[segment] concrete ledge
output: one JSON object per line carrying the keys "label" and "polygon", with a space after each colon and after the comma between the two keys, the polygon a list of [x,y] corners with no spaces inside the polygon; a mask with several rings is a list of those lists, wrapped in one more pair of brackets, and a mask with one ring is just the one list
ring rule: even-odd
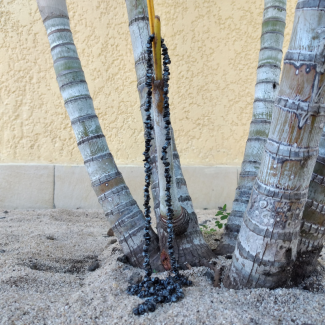
{"label": "concrete ledge", "polygon": [[83,209],[101,209],[101,207],[97,200],[97,198],[91,186],[91,184],[86,168],[83,166],[74,166],[56,165],[55,168],[54,199],[54,204],[55,208],[74,209],[80,208]]}
{"label": "concrete ledge", "polygon": [[0,164],[0,207],[4,209],[49,209],[53,208],[54,194],[54,165],[38,165],[16,164]]}
{"label": "concrete ledge", "polygon": [[229,211],[232,207],[232,205],[235,195],[235,191],[237,186],[240,167],[217,166],[217,167],[186,166],[182,167],[183,173],[187,183],[190,196],[191,196],[193,203],[195,209],[215,209],[226,204]]}
{"label": "concrete ledge", "polygon": [[[57,208],[74,209],[78,208],[87,209],[101,209],[96,197],[91,187],[87,172],[84,166],[54,165],[0,164],[0,209],[36,209]],[[240,167],[236,167],[218,166],[214,167],[192,166],[184,166],[183,171],[193,203],[195,209],[214,209],[226,203],[229,209],[231,209],[237,185],[237,181]],[[142,209],[143,199],[144,172],[142,167],[138,166],[119,166],[119,170],[121,171],[130,190],[133,196]]]}

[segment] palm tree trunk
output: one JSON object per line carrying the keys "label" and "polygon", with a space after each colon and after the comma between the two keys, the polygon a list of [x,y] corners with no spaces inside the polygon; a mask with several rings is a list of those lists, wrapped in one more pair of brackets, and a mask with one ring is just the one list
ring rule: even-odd
{"label": "palm tree trunk", "polygon": [[310,276],[317,266],[317,260],[323,248],[325,236],[325,132],[323,131],[319,147],[319,153],[310,183],[308,196],[303,215],[299,241],[297,258],[293,267],[293,273],[292,280],[297,283],[301,282],[306,277]]}
{"label": "palm tree trunk", "polygon": [[253,107],[253,114],[243,160],[239,177],[239,183],[237,188],[232,210],[225,228],[225,232],[219,245],[216,251],[218,255],[223,255],[233,253],[242,222],[244,213],[247,207],[254,183],[259,170],[264,149],[269,132],[271,121],[274,102],[278,93],[281,68],[282,54],[286,14],[286,0],[265,0],[262,28],[261,45],[257,73],[257,79],[255,89],[255,95]]}
{"label": "palm tree trunk", "polygon": [[[110,152],[95,112],[93,104],[73,39],[65,0],[37,0],[38,6],[47,34],[50,45],[55,70],[61,94],[72,125],[80,152],[92,183],[93,188],[104,211],[109,223],[118,239],[123,251],[128,257],[131,264],[135,266],[142,266],[143,260],[142,252],[145,221],[144,217],[136,202],[133,198],[123,178],[116,165],[113,157]],[[158,236],[150,229],[152,244],[150,253],[153,267],[158,268],[159,260]]]}
{"label": "palm tree trunk", "polygon": [[[198,224],[197,216],[194,210],[191,198],[188,191],[185,179],[183,175],[179,156],[177,151],[173,129],[172,131],[172,142],[174,165],[174,178],[176,185],[178,196],[178,200],[188,214],[188,227],[186,232],[175,236],[173,245],[174,245],[175,254],[178,258],[178,262],[181,268],[185,269],[185,262],[189,263],[192,266],[206,265],[206,261],[214,257],[214,255],[204,240]],[[157,227],[162,257],[166,251],[168,236],[161,224],[161,219],[160,219]]]}
{"label": "palm tree trunk", "polygon": [[[179,202],[185,212],[178,218],[177,223],[184,224],[183,218],[186,218],[188,226],[185,232],[183,230],[175,236],[174,243],[175,254],[180,266],[184,268],[184,261],[192,265],[200,265],[200,260],[209,259],[214,255],[204,240],[198,224],[197,217],[194,211],[192,204],[182,172],[173,133],[172,131],[173,153],[171,156],[174,172],[173,176],[177,194],[175,200]],[[126,0],[126,4],[129,22],[129,27],[132,44],[135,63],[135,67],[138,83],[137,83],[140,100],[140,106],[143,122],[144,120],[144,110],[146,91],[145,83],[146,67],[146,42],[149,35],[149,20],[146,0]],[[151,160],[153,164],[152,179],[152,191],[157,222],[157,228],[161,253],[161,259],[165,267],[169,269],[169,258],[167,252],[167,234],[165,230],[165,223],[161,216],[161,189],[160,182],[165,182],[161,174],[159,175],[159,164],[161,153],[161,148],[155,143],[151,151]],[[158,110],[157,106],[152,109]]]}
{"label": "palm tree trunk", "polygon": [[279,93],[275,104],[269,136],[265,148],[259,173],[254,186],[238,238],[231,266],[223,284],[229,288],[258,287],[274,288],[284,284],[289,279],[292,272],[292,267],[297,255],[298,242],[302,215],[307,198],[308,188],[317,157],[319,144],[324,124],[324,117],[325,109],[323,100],[324,74],[324,51],[325,3],[312,0],[301,0],[297,3],[293,30],[288,51],[285,56],[283,72]]}
{"label": "palm tree trunk", "polygon": [[[162,155],[161,150],[165,143],[165,132],[164,126],[165,124],[163,116],[164,111],[163,108],[163,82],[159,80],[154,82],[153,89],[153,116],[155,135],[155,142],[158,153],[160,152],[157,162],[159,191],[159,205],[161,224],[165,231],[167,231],[167,212],[168,208],[166,205],[166,191],[165,167],[160,157]],[[177,234],[185,233],[188,227],[188,213],[181,205],[178,199],[175,177],[172,177],[170,185],[170,193],[172,200],[172,208],[174,212],[174,232]],[[172,145],[167,149],[166,156],[170,165],[169,167],[171,175],[174,175],[174,167],[173,150]]]}

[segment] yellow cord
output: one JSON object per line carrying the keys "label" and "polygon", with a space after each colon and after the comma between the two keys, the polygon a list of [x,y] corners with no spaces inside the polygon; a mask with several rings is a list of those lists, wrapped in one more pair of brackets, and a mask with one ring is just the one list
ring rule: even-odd
{"label": "yellow cord", "polygon": [[160,18],[159,16],[155,16],[155,22],[154,26],[155,30],[155,49],[154,64],[156,76],[156,80],[162,80],[162,76],[161,49],[161,29]]}

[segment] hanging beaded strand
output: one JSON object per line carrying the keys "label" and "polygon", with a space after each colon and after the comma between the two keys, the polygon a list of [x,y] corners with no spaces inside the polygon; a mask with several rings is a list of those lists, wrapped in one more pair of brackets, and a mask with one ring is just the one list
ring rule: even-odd
{"label": "hanging beaded strand", "polygon": [[149,249],[151,238],[149,231],[151,223],[150,197],[150,193],[149,191],[152,172],[151,161],[150,155],[151,141],[153,140],[152,133],[153,128],[152,123],[151,113],[152,99],[152,86],[153,70],[152,57],[153,59],[152,50],[152,43],[154,39],[154,34],[149,36],[147,43],[147,67],[146,82],[145,84],[148,90],[147,91],[145,109],[146,119],[144,123],[145,125],[145,150],[143,154],[144,156],[145,179],[144,194],[144,201],[145,231],[144,235],[145,243],[143,250],[144,261],[143,266],[146,273],[144,281],[149,281],[152,274],[152,269],[150,264],[149,255]]}
{"label": "hanging beaded strand", "polygon": [[150,195],[149,190],[152,171],[150,153],[153,126],[152,125],[151,111],[152,101],[152,79],[153,75],[152,52],[152,43],[154,39],[154,34],[149,36],[147,43],[147,68],[146,81],[147,93],[145,109],[146,114],[145,127],[145,140],[144,165],[146,176],[145,176],[144,199],[145,232],[144,236],[145,242],[143,249],[145,276],[143,281],[139,284],[128,287],[127,293],[131,295],[136,295],[141,299],[147,298],[144,302],[132,310],[135,315],[142,315],[148,312],[154,312],[156,308],[156,303],[163,303],[176,302],[185,297],[181,286],[193,284],[187,278],[179,273],[178,267],[174,253],[173,244],[173,226],[172,222],[174,213],[172,206],[170,191],[171,184],[170,165],[167,158],[167,150],[171,143],[169,102],[168,93],[169,68],[168,66],[171,62],[168,54],[168,50],[162,38],[162,47],[164,71],[163,77],[164,83],[163,89],[164,93],[164,116],[165,127],[166,132],[165,137],[165,143],[162,149],[162,160],[165,167],[166,189],[166,204],[168,208],[168,223],[167,227],[168,235],[168,252],[171,260],[172,272],[176,275],[173,277],[169,276],[164,280],[157,277],[151,279],[152,271],[149,258],[149,248],[151,240],[149,232],[151,221],[150,212]]}
{"label": "hanging beaded strand", "polygon": [[179,281],[182,285],[186,285],[188,286],[192,285],[192,281],[189,280],[184,276],[179,273],[179,267],[177,264],[174,252],[174,248],[173,244],[174,234],[173,223],[174,211],[172,208],[172,202],[170,193],[172,177],[170,173],[170,162],[168,162],[167,153],[168,148],[171,146],[171,126],[169,104],[169,99],[168,95],[169,91],[169,84],[170,74],[168,65],[172,63],[171,62],[168,52],[168,48],[164,43],[164,39],[161,39],[161,43],[163,59],[163,95],[164,101],[163,106],[164,108],[163,119],[165,123],[164,128],[166,132],[165,135],[165,143],[162,149],[162,154],[161,159],[165,167],[165,172],[166,186],[165,191],[166,195],[167,217],[167,226],[168,238],[167,243],[169,256],[171,261],[172,270],[175,275],[175,280]]}
{"label": "hanging beaded strand", "polygon": [[170,128],[171,122],[170,122],[169,99],[168,95],[169,91],[169,82],[168,84],[170,74],[168,65],[171,63],[168,53],[168,48],[164,43],[164,39],[161,39],[162,52],[163,58],[163,95],[164,101],[163,105],[164,109],[163,118],[165,124],[164,128],[166,132],[165,135],[165,143],[162,149],[162,154],[161,159],[165,167],[165,172],[166,186],[165,190],[166,198],[165,202],[167,207],[167,222],[168,242],[167,240],[168,247],[168,251],[171,262],[172,270],[175,276],[179,277],[179,272],[174,253],[173,240],[174,237],[172,220],[173,222],[174,211],[172,208],[172,203],[170,191],[171,185],[170,164],[167,157],[167,151],[171,144],[171,139]]}

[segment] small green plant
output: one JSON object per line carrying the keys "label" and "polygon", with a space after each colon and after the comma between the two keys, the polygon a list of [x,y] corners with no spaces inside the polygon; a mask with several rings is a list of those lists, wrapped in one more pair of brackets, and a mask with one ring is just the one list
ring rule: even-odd
{"label": "small green plant", "polygon": [[[225,204],[220,211],[219,210],[215,216],[220,217],[220,220],[227,220],[228,216],[229,218],[230,212],[227,212],[227,208],[226,204]],[[224,224],[218,220],[215,223],[216,226],[221,230],[224,225]]]}
{"label": "small green plant", "polygon": [[[215,216],[220,218],[221,222],[220,220],[215,221],[215,224],[217,228],[222,229],[224,225],[221,221],[223,221],[228,219],[227,218],[229,217],[230,213],[231,212],[227,212],[227,205],[225,204],[217,213]],[[217,231],[215,228],[210,228],[206,225],[202,225],[201,223],[200,228],[200,230],[206,234],[210,234]]]}

